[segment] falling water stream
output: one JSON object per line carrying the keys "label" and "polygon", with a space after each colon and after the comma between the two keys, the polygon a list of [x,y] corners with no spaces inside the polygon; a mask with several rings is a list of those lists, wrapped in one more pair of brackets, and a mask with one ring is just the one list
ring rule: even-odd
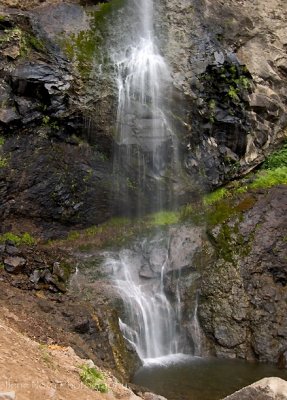
{"label": "falling water stream", "polygon": [[[171,88],[171,78],[167,64],[156,46],[153,29],[153,0],[128,0],[128,4],[135,9],[137,24],[124,50],[113,53],[113,57],[117,73],[118,100],[117,121],[117,144],[114,161],[115,184],[118,188],[119,197],[124,198],[124,208],[129,209],[133,208],[136,215],[142,213],[148,186],[152,185],[152,195],[147,201],[151,210],[160,210],[173,199],[172,188],[163,184],[169,170],[177,165],[177,148],[175,136],[164,110],[166,102],[164,98]],[[150,359],[178,353],[181,349],[180,314],[180,307],[173,307],[165,293],[163,281],[168,263],[168,250],[162,262],[161,270],[156,278],[149,280],[140,278],[132,252],[127,249],[120,251],[118,258],[108,257],[105,264],[112,266],[114,279],[125,304],[125,319],[120,319],[120,325],[125,338],[133,345],[141,359]],[[137,193],[138,199],[135,206],[130,189]]]}
{"label": "falling water stream", "polygon": [[171,181],[167,183],[169,174],[177,168],[178,164],[176,136],[173,131],[165,111],[168,98],[171,93],[171,78],[167,64],[156,46],[153,31],[153,0],[128,0],[128,4],[136,10],[136,23],[126,46],[114,52],[113,57],[116,68],[118,93],[117,127],[116,146],[114,160],[115,185],[118,185],[118,192],[126,211],[133,208],[133,214],[140,214],[148,210],[162,210],[166,205],[170,206],[173,195]]}

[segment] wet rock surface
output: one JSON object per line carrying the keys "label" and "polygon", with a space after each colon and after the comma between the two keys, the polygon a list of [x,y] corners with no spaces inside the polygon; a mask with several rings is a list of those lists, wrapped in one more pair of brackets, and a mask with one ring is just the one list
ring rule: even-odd
{"label": "wet rock surface", "polygon": [[[83,8],[76,4],[64,4],[47,4],[30,12],[21,12],[1,7],[0,42],[0,74],[2,78],[0,89],[1,108],[0,113],[1,155],[0,181],[1,217],[7,222],[2,225],[3,230],[13,224],[12,220],[21,218],[35,222],[39,226],[50,225],[51,234],[68,229],[69,225],[88,225],[104,221],[111,213],[109,203],[112,197],[110,193],[111,165],[109,158],[111,150],[111,139],[98,128],[87,114],[87,91],[83,89],[78,91],[82,80],[77,78],[73,65],[69,62],[58,44],[57,30],[60,22],[54,25],[44,21],[44,15],[50,15],[55,7],[59,9],[54,16],[71,18],[80,23],[61,25],[62,32],[68,29],[67,35],[74,30],[84,29],[86,25]],[[86,201],[89,197],[94,211],[90,210]],[[36,5],[31,1],[27,7]]]}
{"label": "wet rock surface", "polygon": [[232,218],[222,225],[218,225],[210,229],[209,236],[217,254],[217,260],[211,265],[203,267],[202,274],[199,316],[202,327],[212,344],[212,350],[217,356],[228,357],[238,357],[252,360],[257,359],[261,361],[277,363],[284,367],[287,342],[286,333],[286,243],[287,222],[286,217],[286,186],[280,186],[254,194],[256,202],[250,201],[250,209],[245,211],[241,216]]}
{"label": "wet rock surface", "polygon": [[32,135],[16,138],[8,138],[5,143],[6,154],[10,155],[9,166],[0,169],[0,195],[2,200],[0,208],[0,213],[4,221],[2,228],[9,227],[15,218],[25,220],[29,219],[44,232],[45,237],[59,235],[73,225],[83,226],[106,220],[110,214],[109,201],[109,184],[110,180],[108,175],[110,168],[109,163],[103,159],[100,153],[96,151],[88,144],[79,144],[75,138],[75,143],[69,143],[50,139],[46,136],[47,130],[43,128],[43,138]]}

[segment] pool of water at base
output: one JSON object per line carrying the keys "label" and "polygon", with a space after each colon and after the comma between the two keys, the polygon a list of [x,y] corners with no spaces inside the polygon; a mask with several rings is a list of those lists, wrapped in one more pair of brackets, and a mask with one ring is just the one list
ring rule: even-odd
{"label": "pool of water at base", "polygon": [[155,359],[145,360],[144,364],[136,373],[133,380],[133,383],[147,388],[152,391],[165,397],[169,400],[219,400],[240,389],[265,377],[277,376],[287,380],[287,371],[278,369],[274,366],[268,364],[254,363],[238,360],[193,357],[181,354],[178,354]]}

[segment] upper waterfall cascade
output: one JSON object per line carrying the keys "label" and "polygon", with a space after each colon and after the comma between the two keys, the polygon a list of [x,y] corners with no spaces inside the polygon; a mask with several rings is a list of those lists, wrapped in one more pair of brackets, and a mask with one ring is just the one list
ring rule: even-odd
{"label": "upper waterfall cascade", "polygon": [[[167,204],[171,203],[173,196],[171,183],[167,186],[167,182],[177,163],[177,142],[165,109],[172,91],[171,78],[169,69],[156,44],[153,31],[153,0],[128,0],[128,4],[134,8],[135,17],[137,21],[125,46],[114,52],[113,56],[116,72],[116,78],[118,90],[117,127],[115,159],[114,163],[114,171],[120,199],[125,199],[124,204],[125,209],[132,207],[136,214],[143,210],[148,209],[160,210]],[[138,200],[136,206],[133,196],[135,192]],[[148,192],[153,199],[148,198]],[[144,207],[144,202],[149,205]]]}

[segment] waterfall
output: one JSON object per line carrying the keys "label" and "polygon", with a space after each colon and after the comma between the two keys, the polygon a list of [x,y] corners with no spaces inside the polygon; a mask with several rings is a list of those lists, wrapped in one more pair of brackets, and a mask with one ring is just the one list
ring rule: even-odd
{"label": "waterfall", "polygon": [[117,125],[116,146],[114,161],[115,184],[118,188],[118,200],[124,204],[125,214],[129,210],[133,210],[133,214],[140,214],[148,209],[160,210],[166,205],[170,205],[173,196],[171,183],[166,184],[177,163],[177,150],[176,137],[173,133],[171,126],[164,110],[171,94],[171,79],[168,67],[164,59],[161,55],[155,43],[153,31],[153,0],[129,0],[128,4],[135,9],[137,19],[136,30],[131,30],[131,37],[123,48],[114,52],[113,57],[116,69],[118,93]]}
{"label": "waterfall", "polygon": [[[171,90],[171,79],[169,69],[156,44],[153,29],[153,0],[127,0],[128,9],[131,10],[136,22],[130,26],[131,31],[129,37],[125,36],[125,41],[119,49],[113,51],[112,57],[115,65],[118,97],[116,146],[114,160],[115,187],[118,193],[116,201],[122,204],[127,215],[132,209],[132,214],[140,215],[148,210],[162,210],[174,201],[173,185],[171,177],[177,173],[178,163],[177,151],[178,145],[166,112]],[[155,248],[153,257],[159,259],[156,270],[151,268],[148,276],[140,273],[149,264],[143,255],[145,243],[141,243],[141,256],[128,249],[121,250],[118,255],[108,255],[105,264],[113,273],[113,278],[124,303],[124,312],[119,324],[126,339],[136,350],[141,359],[150,359],[182,352],[180,288],[176,290],[176,306],[171,304],[164,290],[164,279],[169,263],[167,245],[164,251],[160,248]]]}
{"label": "waterfall", "polygon": [[162,265],[161,271],[159,275],[156,279],[150,279],[142,278],[139,272],[142,265],[142,258],[138,257],[133,251],[125,249],[120,251],[117,259],[114,255],[106,258],[106,266],[113,271],[113,276],[117,287],[124,302],[124,316],[125,320],[120,319],[120,327],[127,341],[134,347],[141,359],[146,359],[157,358],[166,355],[175,354],[179,352],[181,348],[180,323],[179,316],[177,312],[177,307],[173,308],[164,291],[164,287],[163,280],[168,261],[168,254]]}

